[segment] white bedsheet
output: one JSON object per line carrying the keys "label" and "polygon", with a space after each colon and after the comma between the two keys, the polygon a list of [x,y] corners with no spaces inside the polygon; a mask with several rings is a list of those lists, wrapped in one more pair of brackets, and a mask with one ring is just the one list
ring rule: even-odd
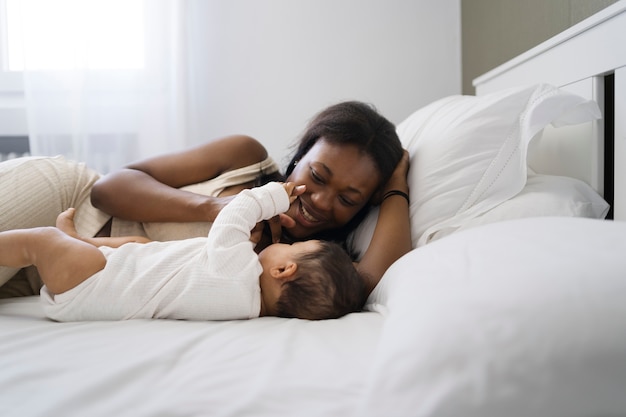
{"label": "white bedsheet", "polygon": [[495,223],[452,234],[404,256],[389,269],[370,298],[370,306],[380,312],[355,313],[338,320],[314,322],[275,318],[225,322],[194,322],[155,320],[108,322],[55,323],[44,318],[37,297],[0,301],[0,417],[198,416],[323,417],[516,417],[539,416],[562,417],[626,416],[626,253],[626,222],[563,218],[531,218]]}
{"label": "white bedsheet", "polygon": [[338,320],[314,322],[274,318],[227,322],[193,322],[158,320],[137,320],[117,322],[57,323],[44,319],[37,296],[18,299],[0,300],[0,416],[64,416],[228,416],[342,416],[352,411],[363,387],[367,370],[362,365],[370,363],[382,325],[382,315],[370,312],[353,314]]}

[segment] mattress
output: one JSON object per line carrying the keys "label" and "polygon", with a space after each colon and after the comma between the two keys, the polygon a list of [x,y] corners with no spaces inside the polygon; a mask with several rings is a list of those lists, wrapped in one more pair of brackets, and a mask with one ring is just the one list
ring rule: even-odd
{"label": "mattress", "polygon": [[157,320],[136,320],[116,322],[58,323],[45,319],[37,296],[0,301],[0,416],[187,416],[200,415],[223,416],[294,416],[345,415],[351,412],[364,385],[367,367],[375,349],[383,319],[380,314],[372,312],[351,314],[340,319],[317,322],[269,317],[246,321],[216,322],[200,322]]}

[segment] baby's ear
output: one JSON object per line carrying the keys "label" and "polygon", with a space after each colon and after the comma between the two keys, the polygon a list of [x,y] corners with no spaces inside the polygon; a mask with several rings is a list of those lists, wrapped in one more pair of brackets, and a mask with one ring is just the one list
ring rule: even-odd
{"label": "baby's ear", "polygon": [[276,279],[281,281],[286,282],[294,280],[296,276],[296,272],[298,267],[296,263],[292,261],[287,261],[284,265],[272,267],[270,271],[271,276]]}

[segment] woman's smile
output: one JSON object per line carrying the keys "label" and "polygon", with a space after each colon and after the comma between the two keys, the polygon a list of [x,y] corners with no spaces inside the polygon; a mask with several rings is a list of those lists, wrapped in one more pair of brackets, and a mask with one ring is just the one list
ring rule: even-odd
{"label": "woman's smile", "polygon": [[316,223],[320,221],[319,220],[310,214],[303,205],[304,204],[300,203],[300,211],[305,220],[312,223]]}
{"label": "woman's smile", "polygon": [[324,222],[325,220],[324,216],[319,213],[312,208],[307,208],[307,206],[300,196],[296,202],[298,206],[298,212],[300,219],[296,219],[297,222],[303,223],[308,224],[311,226],[319,226],[319,222]]}

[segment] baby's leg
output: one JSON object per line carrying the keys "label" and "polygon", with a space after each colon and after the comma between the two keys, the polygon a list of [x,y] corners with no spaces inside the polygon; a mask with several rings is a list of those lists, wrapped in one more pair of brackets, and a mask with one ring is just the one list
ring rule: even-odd
{"label": "baby's leg", "polygon": [[18,268],[34,265],[36,266],[44,283],[52,293],[59,294],[73,288],[97,272],[103,269],[106,264],[106,258],[96,247],[88,243],[70,236],[55,227],[41,227],[40,228],[13,230],[0,232],[0,265]]}
{"label": "baby's leg", "polygon": [[145,237],[137,236],[111,237],[83,237],[79,235],[75,227],[74,220],[75,208],[71,208],[61,213],[57,218],[55,226],[70,236],[98,247],[101,246],[106,246],[116,248],[126,243],[132,242],[145,243],[149,242],[151,240]]}

